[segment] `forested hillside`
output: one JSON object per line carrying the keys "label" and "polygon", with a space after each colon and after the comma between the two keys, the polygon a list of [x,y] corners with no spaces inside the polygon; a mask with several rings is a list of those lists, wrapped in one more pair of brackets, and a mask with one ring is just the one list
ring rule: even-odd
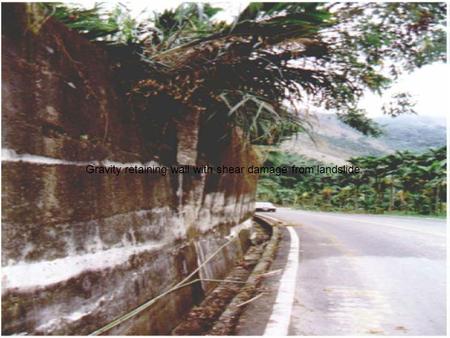
{"label": "forested hillside", "polygon": [[[309,174],[262,175],[259,182],[258,191],[258,200],[267,200],[278,204],[294,206],[309,209],[355,211],[377,213],[382,213],[386,211],[397,211],[405,213],[434,214],[441,214],[445,212],[446,192],[446,147],[427,151],[421,154],[415,154],[405,151],[380,157],[368,156],[349,159],[350,164],[362,168],[361,172],[353,174],[321,174],[316,172]],[[299,167],[326,166],[325,164],[296,155],[277,151],[269,152],[265,165],[278,167],[283,165],[290,168],[293,164]]]}

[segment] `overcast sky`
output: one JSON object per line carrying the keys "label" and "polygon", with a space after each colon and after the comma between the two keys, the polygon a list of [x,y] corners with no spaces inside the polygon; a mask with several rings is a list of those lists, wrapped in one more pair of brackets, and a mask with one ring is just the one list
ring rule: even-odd
{"label": "overcast sky", "polygon": [[390,95],[399,92],[409,92],[414,100],[417,104],[415,108],[418,114],[423,115],[441,117],[445,117],[449,111],[450,79],[448,64],[436,63],[437,64],[428,65],[416,70],[410,74],[405,74],[398,79],[397,83],[394,84],[391,89],[385,92],[381,98],[377,95],[371,94],[366,94],[361,104],[368,112],[371,117],[382,115],[381,109],[382,103],[390,98]]}
{"label": "overcast sky", "polygon": [[[445,117],[449,111],[450,75],[448,65],[444,64],[429,65],[417,70],[410,74],[405,74],[399,78],[398,82],[388,91],[381,97],[375,94],[367,93],[361,102],[361,106],[366,109],[371,117],[382,115],[381,107],[383,102],[387,102],[392,94],[405,91],[411,93],[413,100],[417,103],[415,110],[421,115],[441,117]],[[122,1],[131,11],[133,16],[140,18],[148,17],[153,11],[160,12],[166,9],[175,8],[182,2],[178,0],[166,0],[162,1],[145,2],[135,1]],[[217,15],[217,19],[231,22],[247,5],[249,1],[236,0],[231,2],[221,1],[207,1],[225,10]],[[92,6],[94,1],[80,1],[87,6]],[[114,7],[117,2],[108,2],[103,5]]]}

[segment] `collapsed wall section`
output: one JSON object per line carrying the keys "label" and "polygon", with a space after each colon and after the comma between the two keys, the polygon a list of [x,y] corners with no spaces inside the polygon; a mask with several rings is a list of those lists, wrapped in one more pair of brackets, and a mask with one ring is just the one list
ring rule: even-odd
{"label": "collapsed wall section", "polygon": [[[155,165],[205,164],[246,166],[255,162],[255,156],[236,131],[225,141],[206,129],[202,117],[189,111],[161,117],[165,127],[148,126],[148,121],[158,121],[151,114],[158,115],[166,113],[160,107],[147,107],[145,112],[132,110],[125,94],[118,85],[113,63],[106,52],[53,20],[39,15],[32,5],[2,4],[2,316],[2,334],[89,334],[161,293],[194,271],[204,259],[227,241],[230,233],[248,220],[252,213],[256,178],[243,175],[103,175],[86,173],[86,163],[101,161],[105,164],[128,165],[151,163]],[[189,286],[170,294],[145,311],[106,333],[113,334],[162,334],[170,332],[180,319],[213,285],[203,283]],[[223,249],[211,263],[201,270],[198,277],[222,278],[242,252],[242,243],[237,239]]]}

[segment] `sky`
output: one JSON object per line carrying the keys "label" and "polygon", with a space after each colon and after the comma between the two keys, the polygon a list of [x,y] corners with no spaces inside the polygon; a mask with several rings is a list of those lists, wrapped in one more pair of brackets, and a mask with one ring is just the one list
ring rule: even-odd
{"label": "sky", "polygon": [[[411,94],[413,99],[416,103],[415,110],[420,115],[434,117],[445,118],[450,109],[448,102],[448,98],[450,86],[450,74],[448,64],[436,64],[428,65],[409,74],[405,74],[399,78],[397,82],[381,96],[367,92],[361,102],[360,106],[365,109],[370,117],[375,117],[383,115],[381,108],[384,103],[388,102],[392,94],[400,92],[407,92]],[[167,9],[175,8],[183,1],[175,0],[165,0],[163,1],[142,2],[140,1],[122,1],[121,3],[127,6],[130,10],[133,16],[140,18],[148,17],[153,11],[157,12],[161,12]],[[208,1],[208,2],[225,9],[217,15],[216,19],[232,22],[237,15],[247,6],[250,1],[237,0],[232,2],[220,1]],[[90,0],[88,1],[77,1],[87,6],[91,6],[95,3]],[[106,5],[114,7],[117,2],[107,2]]]}
{"label": "sky", "polygon": [[400,92],[409,92],[416,103],[415,109],[418,114],[435,117],[445,117],[449,111],[450,77],[448,64],[436,63],[418,69],[411,73],[402,75],[392,87],[384,93],[382,97],[367,92],[360,105],[367,110],[369,116],[374,117],[382,115],[381,109],[382,103],[388,101],[392,94]]}

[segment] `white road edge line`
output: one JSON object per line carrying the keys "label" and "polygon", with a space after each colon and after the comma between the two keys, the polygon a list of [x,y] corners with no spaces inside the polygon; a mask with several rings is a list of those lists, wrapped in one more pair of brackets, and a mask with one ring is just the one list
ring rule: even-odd
{"label": "white road edge line", "polygon": [[290,245],[287,262],[283,274],[281,278],[276,300],[273,306],[271,315],[266,326],[264,333],[265,336],[287,336],[289,327],[295,293],[296,280],[299,261],[300,240],[296,232],[293,227],[289,226],[287,228],[290,235]]}

